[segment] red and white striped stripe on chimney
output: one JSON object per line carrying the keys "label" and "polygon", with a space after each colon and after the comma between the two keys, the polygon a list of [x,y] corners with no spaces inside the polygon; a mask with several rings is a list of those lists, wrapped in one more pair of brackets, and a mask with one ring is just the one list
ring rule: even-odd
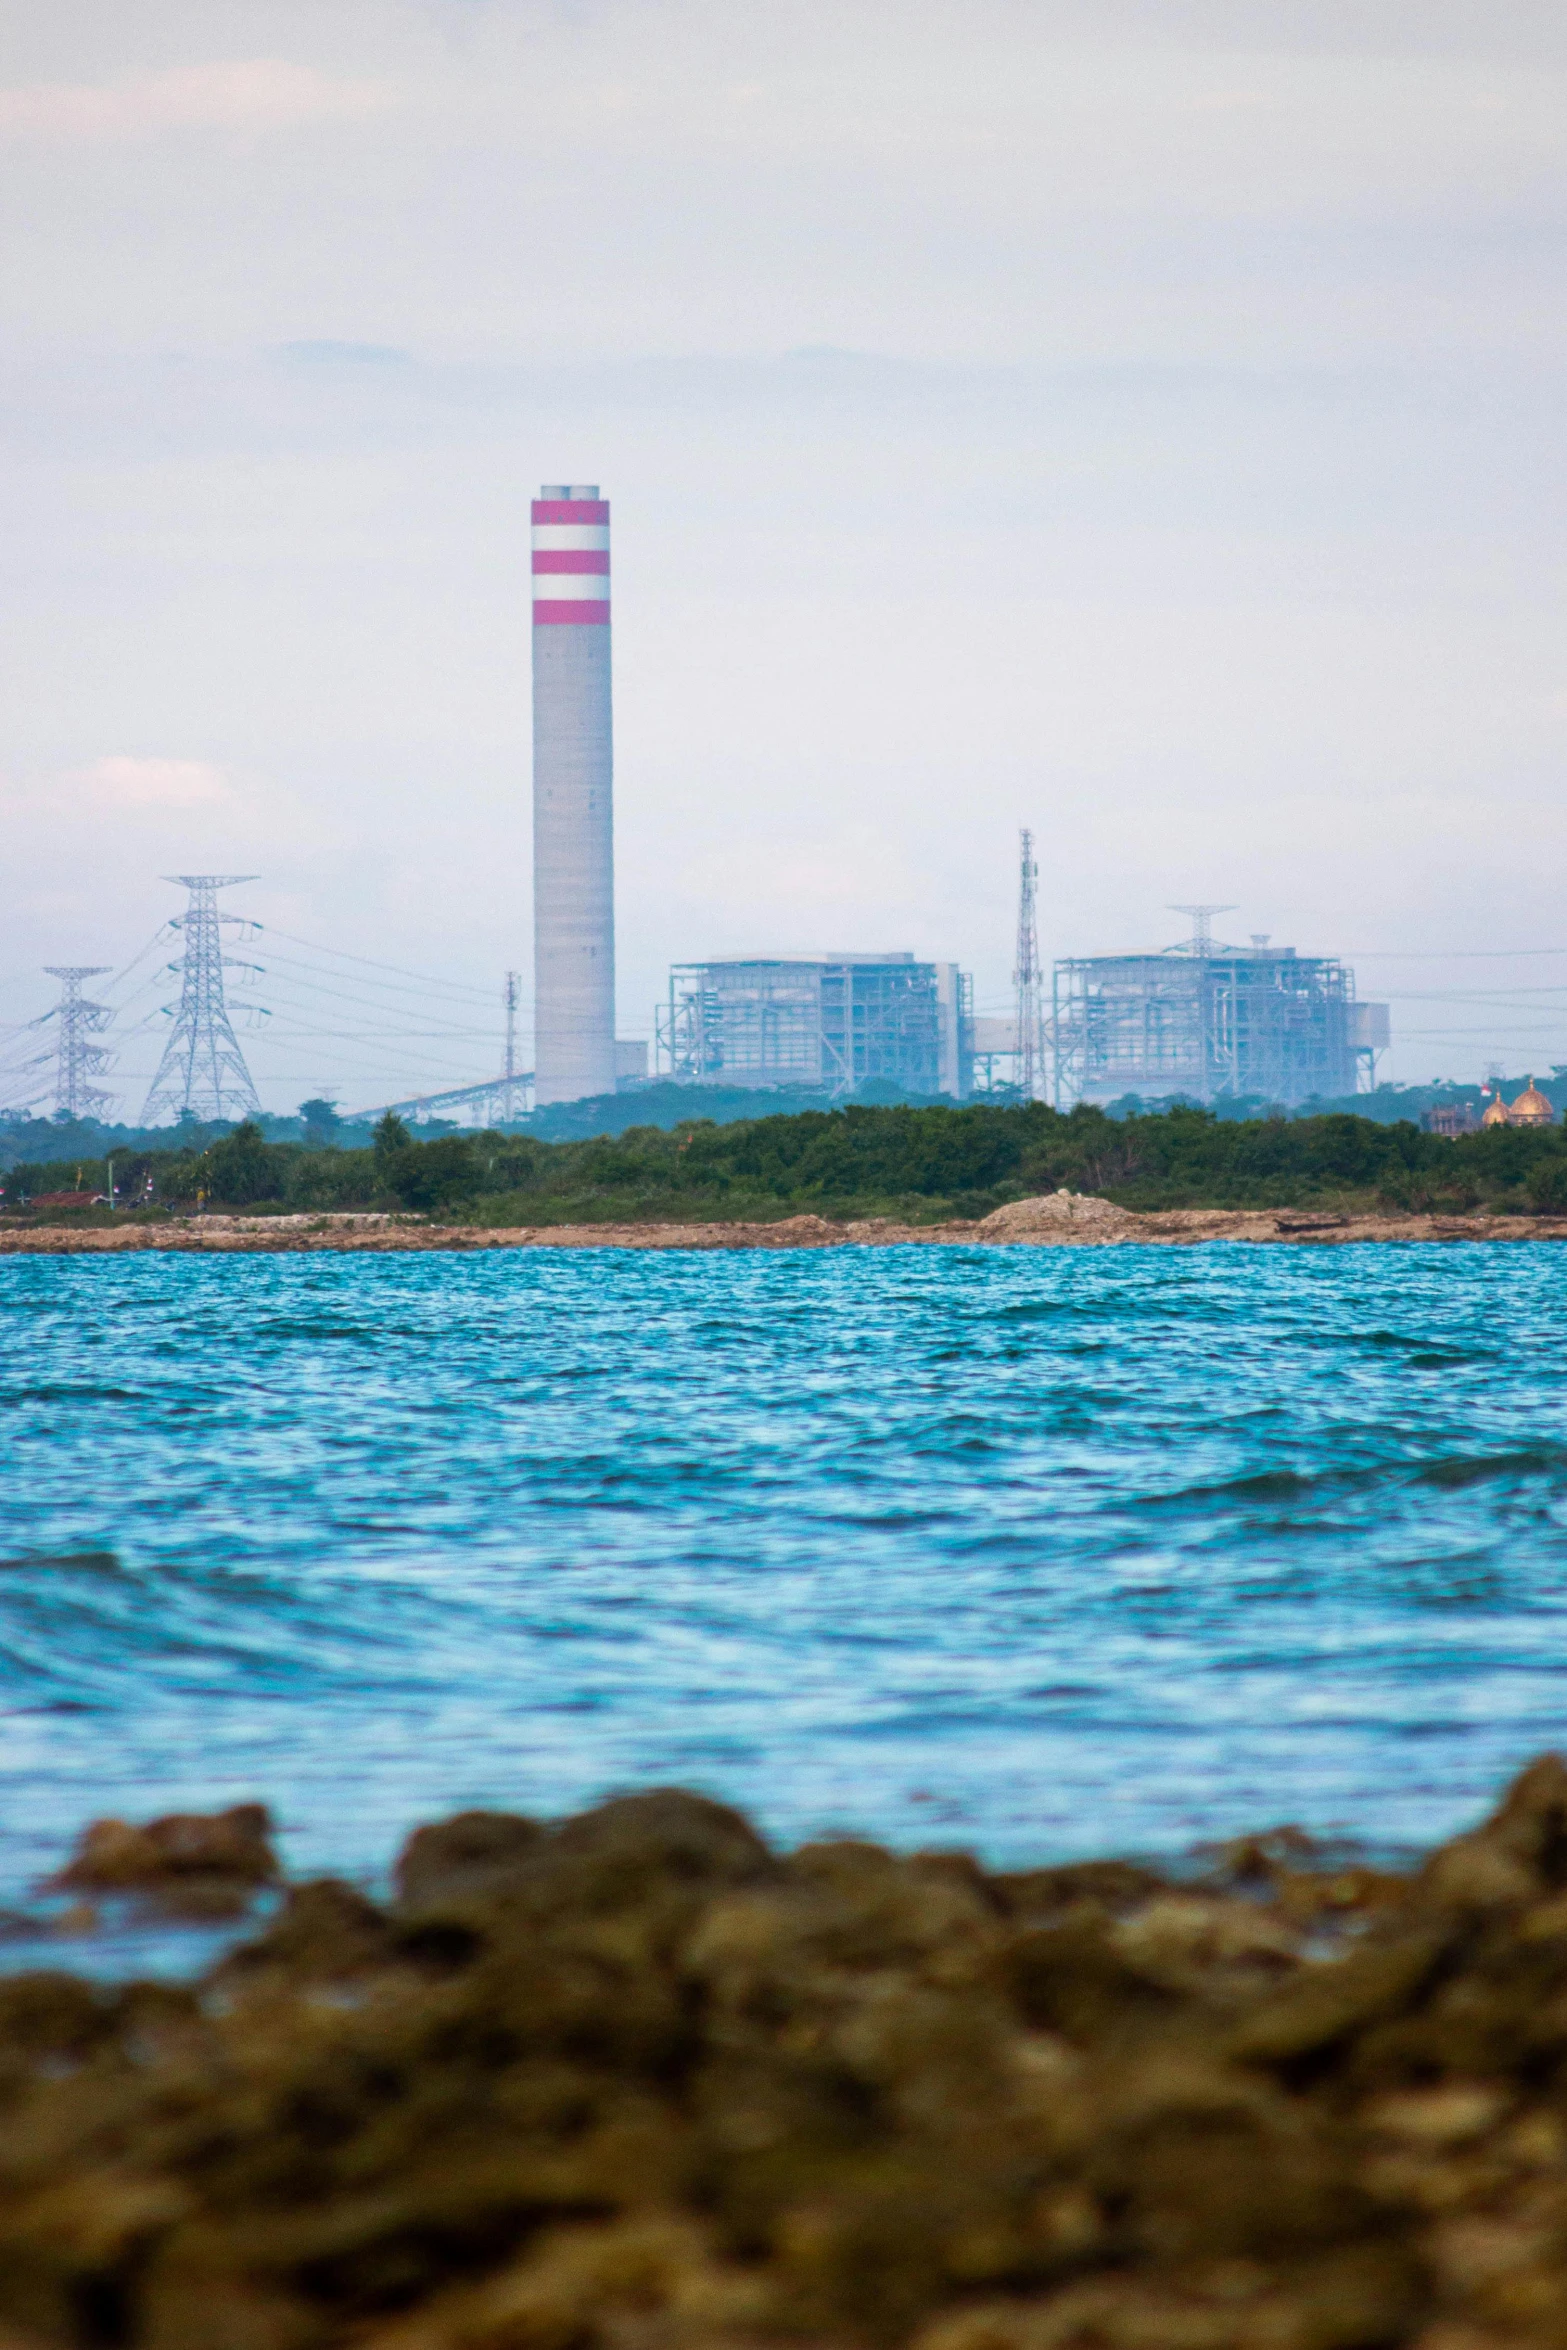
{"label": "red and white striped stripe on chimney", "polygon": [[545,485],[542,495],[532,503],[533,618],[535,626],[596,624],[608,626],[610,618],[609,504],[597,496],[597,485]]}

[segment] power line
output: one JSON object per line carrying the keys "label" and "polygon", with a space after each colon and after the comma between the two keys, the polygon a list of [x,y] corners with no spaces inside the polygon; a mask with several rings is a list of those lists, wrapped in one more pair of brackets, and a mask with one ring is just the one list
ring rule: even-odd
{"label": "power line", "polygon": [[[389,1007],[374,1000],[350,993],[341,988],[317,983],[309,990],[313,997],[326,996],[384,1016]],[[431,1030],[430,1033],[448,1033],[459,1035],[480,1033],[452,1022],[446,1024],[442,1030]],[[282,975],[284,985],[299,985],[286,970]],[[274,959],[269,959],[266,969],[269,976],[275,975]],[[398,1012],[404,1012],[406,1007],[398,1005],[393,1008]]]}
{"label": "power line", "polygon": [[171,925],[166,922],[160,924],[143,946],[120,971],[110,978],[103,992],[110,995],[150,952],[155,950],[168,936]]}
{"label": "power line", "polygon": [[270,926],[257,924],[256,928],[266,935],[286,938],[293,944],[307,948],[310,952],[362,964],[369,968],[384,970],[425,985],[488,998],[490,992],[473,984],[438,978],[370,958],[354,955],[346,951],[309,941]]}
{"label": "power line", "polygon": [[[266,949],[268,969],[283,968],[318,977],[324,969],[336,981],[371,990],[380,995],[414,995],[425,998],[434,992],[443,992],[443,983],[417,978],[389,979],[366,976],[357,970],[343,971],[335,968],[331,961],[307,961],[278,951],[267,938]],[[470,989],[465,983],[444,984],[444,992],[490,1000],[482,991]]]}
{"label": "power line", "polygon": [[1344,950],[1339,959],[1344,961],[1401,960],[1436,962],[1479,959],[1484,960],[1508,959],[1516,957],[1535,959],[1567,955],[1567,947],[1553,948],[1497,950],[1440,950],[1429,952],[1406,950]]}

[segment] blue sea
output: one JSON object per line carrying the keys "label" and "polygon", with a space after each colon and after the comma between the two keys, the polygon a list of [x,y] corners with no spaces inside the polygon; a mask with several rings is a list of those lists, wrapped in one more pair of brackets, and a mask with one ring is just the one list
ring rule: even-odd
{"label": "blue sea", "polygon": [[674,1781],[738,1802],[780,1840],[844,1832],[1022,1862],[1099,1853],[1178,1855],[1237,1830],[1290,1820],[1382,1849],[1420,1846],[1474,1818],[1513,1769],[1567,1732],[1567,1255],[1540,1247],[915,1249],[652,1255],[614,1252],[4,1259],[0,1276],[0,1901],[22,1896],[89,1818],[265,1799],[291,1867],[379,1876],[412,1823],[473,1804],[559,1814],[618,1788]]}

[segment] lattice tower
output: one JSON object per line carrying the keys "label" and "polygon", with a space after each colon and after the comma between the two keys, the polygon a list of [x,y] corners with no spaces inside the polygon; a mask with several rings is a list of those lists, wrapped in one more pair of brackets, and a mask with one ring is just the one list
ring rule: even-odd
{"label": "lattice tower", "polygon": [[1234,910],[1233,906],[1215,903],[1172,904],[1169,909],[1192,916],[1194,927],[1192,938],[1178,950],[1200,958],[1207,958],[1213,951],[1211,922],[1214,915]]}
{"label": "lattice tower", "polygon": [[512,1122],[519,1114],[516,1057],[516,1025],[520,994],[520,974],[509,970],[504,977],[503,1002],[505,1017],[505,1053],[501,1116],[505,1122]]}
{"label": "lattice tower", "polygon": [[1043,1074],[1042,987],[1036,911],[1038,868],[1034,858],[1032,830],[1020,830],[1020,882],[1015,980],[1016,992],[1016,1065],[1018,1088],[1026,1101],[1036,1099]]}
{"label": "lattice tower", "polygon": [[111,1065],[112,1057],[108,1050],[91,1042],[91,1036],[108,1025],[113,1015],[108,1007],[87,1000],[82,993],[84,979],[102,974],[109,966],[49,966],[45,973],[62,981],[62,999],[50,1017],[58,1022],[56,1057],[57,1068],[55,1094],[56,1109],[74,1118],[90,1117],[110,1105],[113,1096],[89,1081]]}
{"label": "lattice tower", "polygon": [[182,974],[180,1002],[173,1010],[174,1025],[143,1111],[143,1124],[154,1125],[161,1118],[176,1119],[188,1111],[204,1121],[259,1113],[259,1100],[229,1018],[225,997],[224,969],[237,966],[223,954],[222,927],[242,919],[217,910],[216,892],[256,876],[171,876],[190,892],[186,911],[172,920],[184,935],[184,955],[169,968]]}

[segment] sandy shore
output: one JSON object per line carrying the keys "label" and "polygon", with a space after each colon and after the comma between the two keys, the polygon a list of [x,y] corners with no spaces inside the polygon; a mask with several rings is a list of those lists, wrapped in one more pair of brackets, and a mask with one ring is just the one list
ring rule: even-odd
{"label": "sandy shore", "polygon": [[771,1222],[598,1224],[503,1227],[445,1225],[410,1216],[356,1212],[246,1216],[217,1214],[101,1229],[17,1223],[0,1226],[0,1255],[105,1254],[152,1250],[192,1253],[454,1251],[536,1248],[588,1248],[710,1250],[896,1246],[1187,1246],[1216,1241],[1313,1246],[1474,1241],[1524,1244],[1567,1240],[1567,1218],[1466,1215],[1343,1215],[1303,1210],[1186,1210],[1135,1214],[1093,1196],[1059,1192],[1010,1204],[981,1219],[911,1227],[885,1218],[842,1222],[807,1214]]}

